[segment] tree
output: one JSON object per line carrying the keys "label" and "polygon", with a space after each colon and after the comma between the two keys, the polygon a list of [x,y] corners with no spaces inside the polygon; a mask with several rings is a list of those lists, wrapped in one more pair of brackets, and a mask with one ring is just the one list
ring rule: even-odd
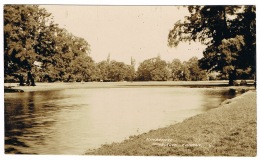
{"label": "tree", "polygon": [[[91,79],[90,76],[93,69],[94,71],[94,62],[90,56],[89,58],[89,44],[83,39],[79,37],[77,37],[69,33],[65,30],[63,30],[60,36],[60,37],[64,38],[57,41],[59,45],[58,46],[56,55],[60,57],[61,58],[58,58],[59,62],[58,63],[61,64],[59,70],[60,68],[60,78],[64,81],[87,81]],[[53,60],[56,61],[56,57],[53,57]],[[57,68],[55,64],[54,62],[54,67]]]}
{"label": "tree", "polygon": [[[237,75],[241,78],[246,78],[250,76],[251,75],[255,76],[256,72],[256,12],[256,7],[254,6],[246,6],[243,8],[243,12],[239,13],[232,26],[234,34],[239,35],[243,35],[243,38],[244,44],[240,53],[237,61],[239,62],[239,67],[237,70]],[[234,26],[240,26],[238,29]]]}
{"label": "tree", "polygon": [[[201,68],[214,71],[219,71],[223,73],[223,68],[227,67],[232,69],[232,65],[224,62],[224,57],[221,52],[221,47],[223,50],[223,39],[227,40],[231,38],[235,38],[236,36],[240,35],[244,37],[245,44],[242,49],[238,56],[240,58],[236,58],[236,62],[237,66],[233,68],[238,68],[243,70],[248,68],[248,67],[252,68],[252,72],[255,72],[255,27],[256,29],[255,20],[255,6],[189,6],[188,9],[190,13],[190,16],[185,17],[185,21],[181,22],[181,21],[176,22],[174,28],[170,32],[168,38],[168,45],[172,47],[178,46],[179,42],[194,41],[199,41],[203,44],[208,46],[203,53],[204,56],[199,62]],[[236,70],[233,70],[228,73],[229,79],[229,84],[232,85],[235,77],[234,77]],[[218,46],[222,45],[222,47]]]}
{"label": "tree", "polygon": [[125,80],[127,81],[131,81],[135,80],[136,76],[135,73],[135,69],[133,65],[125,65]]}
{"label": "tree", "polygon": [[187,67],[189,71],[189,75],[190,75],[189,77],[191,81],[198,81],[205,80],[207,79],[207,75],[205,70],[202,70],[199,66],[199,61],[197,57],[193,57],[189,59],[186,65],[187,65]]}
{"label": "tree", "polygon": [[207,78],[206,71],[201,69],[199,66],[199,62],[197,57],[192,57],[186,62],[185,60],[183,63],[178,59],[173,59],[173,61],[169,64],[168,64],[170,71],[172,75],[172,79],[175,81],[190,81],[206,80]]}
{"label": "tree", "polygon": [[101,81],[109,81],[108,71],[109,72],[108,70],[109,64],[107,61],[102,61],[98,63],[97,64],[98,75],[100,76],[98,76]]}
{"label": "tree", "polygon": [[123,81],[125,79],[126,75],[126,71],[125,64],[122,62],[118,62],[114,60],[112,60],[109,64],[108,72],[108,76],[111,81]]}
{"label": "tree", "polygon": [[[41,28],[44,28],[47,22],[50,15],[45,9],[41,9],[36,5],[5,5],[4,8],[4,72],[5,76],[8,75],[13,75],[18,77],[20,81],[20,85],[23,85],[23,80],[26,73],[28,72],[28,78],[27,82],[34,81],[31,71],[33,67],[33,63],[40,57],[42,53],[34,49],[38,42],[37,39],[41,32]],[[30,84],[34,86],[34,83]]]}
{"label": "tree", "polygon": [[[4,55],[5,61],[4,65],[5,71],[4,70],[5,75],[15,75],[20,81],[20,85],[24,85],[24,77],[27,72],[27,83],[31,85],[35,85],[34,80],[36,77],[42,81],[46,80],[50,82],[57,81],[79,81],[92,79],[91,75],[95,68],[95,63],[89,56],[90,50],[90,46],[87,41],[82,38],[73,35],[64,29],[62,29],[50,19],[51,14],[44,9],[36,5],[4,5]],[[36,66],[37,62],[41,64],[40,66]]]}
{"label": "tree", "polygon": [[72,78],[73,80],[78,82],[83,81],[90,81],[95,80],[95,77],[93,76],[95,71],[95,66],[94,62],[91,57],[83,55],[79,56],[78,56],[71,62],[71,66],[72,70],[71,72],[73,76]]}
{"label": "tree", "polygon": [[157,58],[153,58],[143,61],[138,68],[137,73],[137,78],[138,80],[147,81],[166,81],[170,77],[170,73],[167,67],[167,63],[163,60],[160,59],[160,57],[155,57]]}
{"label": "tree", "polygon": [[150,59],[151,60],[146,60],[142,62],[139,66],[137,70],[137,80],[145,81],[149,81],[152,80],[151,73],[150,73],[154,68],[152,60]]}
{"label": "tree", "polygon": [[180,80],[185,81],[190,81],[191,79],[190,73],[190,69],[188,63],[189,62],[184,61],[182,64],[182,72],[180,78]]}
{"label": "tree", "polygon": [[238,61],[240,53],[241,52],[244,45],[245,45],[244,41],[243,36],[236,36],[235,38],[223,39],[221,44],[220,44],[218,48],[220,52],[219,56],[221,57],[222,63],[221,63],[223,67],[222,71],[225,75],[228,74],[230,80],[229,85],[232,85],[233,82],[236,78],[237,70],[239,67],[239,61]]}
{"label": "tree", "polygon": [[173,59],[171,63],[168,64],[171,74],[172,79],[173,81],[177,81],[181,80],[181,77],[183,72],[182,67],[183,69],[182,62],[178,59]]}

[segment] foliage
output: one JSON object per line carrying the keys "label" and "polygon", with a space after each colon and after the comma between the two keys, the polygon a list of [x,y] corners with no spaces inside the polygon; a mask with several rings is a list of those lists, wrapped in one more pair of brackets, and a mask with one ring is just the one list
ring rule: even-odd
{"label": "foliage", "polygon": [[[35,61],[42,56],[42,53],[35,50],[35,46],[40,42],[37,40],[40,35],[42,27],[43,29],[48,21],[47,19],[50,15],[45,9],[41,9],[34,5],[28,6],[30,5],[5,5],[4,8],[4,60],[5,58],[4,65],[4,71],[5,77],[8,75],[13,75],[19,78],[23,79],[24,75],[26,75],[26,72],[31,70],[34,61]],[[23,85],[22,83],[19,84]]]}
{"label": "foliage", "polygon": [[[213,71],[219,71],[224,74],[228,72],[229,80],[230,80],[229,84],[232,85],[234,79],[236,78],[237,70],[247,70],[251,68],[250,74],[255,73],[256,60],[255,39],[256,28],[255,15],[255,6],[187,6],[191,16],[185,17],[185,20],[176,22],[174,28],[170,32],[168,38],[168,45],[172,47],[178,46],[179,42],[194,41],[198,41],[207,46],[203,53],[204,57],[199,61],[201,68]],[[236,52],[231,54],[223,53],[224,50],[228,50]],[[232,63],[226,63],[224,59],[232,59]],[[229,43],[239,43],[243,46],[239,46]],[[222,45],[228,45],[225,47]],[[228,47],[232,48],[227,49]],[[233,48],[238,47],[240,48]]]}
{"label": "foliage", "polygon": [[55,47],[52,53],[55,53],[45,61],[44,61],[43,65],[45,77],[50,81],[58,81],[56,80],[68,82],[73,81],[85,81],[89,80],[93,70],[95,66],[94,62],[91,57],[88,56],[89,52],[89,45],[84,39],[74,36],[63,29],[58,28],[55,33],[58,36],[55,36],[54,41]]}
{"label": "foliage", "polygon": [[111,81],[123,81],[125,79],[126,71],[125,64],[122,62],[118,62],[113,60],[113,61],[110,62],[108,70],[108,76]]}
{"label": "foliage", "polygon": [[108,71],[109,67],[109,62],[107,61],[102,61],[98,63],[97,64],[97,71],[99,76],[98,77],[100,78],[97,78],[103,81],[109,81],[109,77],[108,75],[109,69]]}
{"label": "foliage", "polygon": [[192,57],[192,58],[187,61],[188,62],[184,61],[182,64],[181,61],[178,59],[173,59],[173,61],[172,62],[168,64],[171,74],[172,80],[177,81],[194,81],[203,80],[207,80],[207,75],[206,71],[201,69],[199,66],[197,57]]}
{"label": "foliage", "polygon": [[126,75],[125,76],[125,80],[127,81],[131,81],[135,80],[136,76],[135,69],[133,65],[133,62],[132,65],[126,65],[125,68]]}
{"label": "foliage", "polygon": [[[58,25],[53,23],[50,18],[51,14],[44,9],[36,5],[5,5],[4,8],[4,71],[5,77],[12,75],[18,77],[19,79],[23,79],[27,72],[33,75],[39,81],[76,81],[88,80],[91,79],[92,71],[94,71],[95,65],[93,60],[89,57],[90,45],[84,39],[77,37],[58,27]],[[34,66],[35,62],[40,63],[40,66]],[[19,84],[23,85],[22,80]]]}
{"label": "foliage", "polygon": [[183,81],[189,81],[204,80],[207,78],[205,69],[212,71],[220,71],[223,77],[235,78],[237,76],[244,78],[250,77],[255,71],[255,6],[189,6],[188,8],[191,14],[184,22],[177,21],[174,28],[169,34],[169,46],[177,46],[180,41],[187,41],[198,40],[208,46],[204,52],[204,56],[200,61],[195,56],[183,64],[179,59],[174,59],[171,63],[167,63],[159,57],[144,60],[139,66],[137,72],[135,70],[135,61],[132,57],[130,65],[110,59],[110,54],[107,59],[96,64],[90,56],[90,46],[86,40],[75,36],[66,30],[61,28],[52,21],[50,13],[36,5],[4,5],[4,69],[5,81],[12,81],[19,80],[21,86],[25,82],[24,77],[27,77],[27,83],[33,86],[34,80],[51,82],[60,81],[66,82],[83,81],[131,81],[135,80],[148,81],[164,81],[168,80]]}
{"label": "foliage", "polygon": [[160,57],[155,57],[157,58],[153,58],[143,61],[139,66],[137,72],[137,80],[146,81],[165,81],[169,79],[170,73],[167,67],[167,63],[163,60],[160,59]]}
{"label": "foliage", "polygon": [[201,69],[199,66],[199,62],[197,57],[193,57],[189,59],[187,63],[187,68],[188,66],[190,76],[190,80],[195,81],[207,80],[207,75],[206,71]]}
{"label": "foliage", "polygon": [[177,81],[182,80],[182,76],[181,78],[183,72],[183,68],[182,63],[179,59],[173,59],[171,63],[168,64],[171,74],[172,80]]}
{"label": "foliage", "polygon": [[110,61],[102,61],[97,64],[97,68],[98,70],[99,76],[98,76],[101,81],[133,81],[135,77],[135,73],[134,66],[130,65],[126,65],[126,64],[122,62],[118,62],[114,60]]}

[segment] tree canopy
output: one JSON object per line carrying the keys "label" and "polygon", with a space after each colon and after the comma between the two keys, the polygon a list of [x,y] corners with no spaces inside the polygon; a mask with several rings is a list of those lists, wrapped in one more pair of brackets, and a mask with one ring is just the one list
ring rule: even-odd
{"label": "tree canopy", "polygon": [[[47,19],[50,15],[43,9],[39,9],[38,6],[32,5],[34,6],[18,5],[5,5],[4,8],[4,57],[5,61],[4,66],[4,74],[9,75],[14,74],[18,72],[23,72],[31,70],[33,64],[38,58],[42,56],[42,52],[38,52],[35,49],[39,42],[37,40],[40,35],[41,30],[46,26]],[[15,74],[22,79],[23,75],[19,75]]]}
{"label": "tree canopy", "polygon": [[206,71],[200,68],[198,62],[199,62],[197,57],[193,57],[186,61],[182,62],[178,59],[173,59],[171,63],[168,64],[171,75],[172,80],[177,81],[196,81],[207,80],[207,75]]}
{"label": "tree canopy", "polygon": [[133,81],[135,78],[135,70],[133,65],[128,65],[122,62],[118,62],[114,60],[110,61],[106,60],[108,61],[102,61],[97,64],[98,76],[99,77],[98,79],[102,81],[125,81],[125,80],[129,81]]}
{"label": "tree canopy", "polygon": [[139,66],[137,72],[137,78],[138,80],[147,81],[152,81],[150,80],[157,81],[165,81],[169,78],[170,74],[169,70],[167,68],[167,63],[158,56],[159,57],[149,59],[142,62]]}
{"label": "tree canopy", "polygon": [[4,75],[6,80],[10,77],[16,77],[20,82],[20,86],[25,84],[24,78],[27,77],[26,85],[35,85],[34,81],[45,82],[53,82],[60,81],[64,82],[97,81],[132,81],[136,80],[145,81],[166,81],[170,80],[179,81],[190,81],[207,80],[209,74],[205,70],[221,72],[222,76],[230,78],[230,83],[238,76],[241,78],[247,78],[255,73],[256,59],[256,37],[255,6],[187,6],[191,16],[185,17],[185,20],[176,22],[174,28],[170,31],[168,39],[168,45],[172,47],[177,46],[180,42],[193,41],[198,41],[208,46],[203,53],[204,57],[200,59],[193,57],[187,61],[182,62],[178,59],[174,59],[170,62],[161,59],[160,56],[144,60],[138,67],[137,71],[135,71],[135,61],[132,57],[129,65],[122,62],[111,60],[109,54],[106,60],[97,63],[90,57],[90,45],[85,39],[75,36],[65,29],[61,28],[53,22],[51,14],[37,5],[4,5]]}
{"label": "tree canopy", "polygon": [[31,78],[50,81],[56,81],[85,80],[90,78],[91,72],[95,62],[89,57],[90,49],[90,45],[84,39],[74,36],[64,29],[61,28],[52,21],[50,13],[36,5],[5,5],[4,8],[4,71],[5,77],[10,75],[17,76],[20,80],[20,85],[23,85],[23,77],[26,75],[27,71]]}
{"label": "tree canopy", "polygon": [[236,77],[238,70],[246,70],[248,74],[255,74],[256,66],[256,48],[255,37],[256,33],[255,6],[188,6],[187,9],[189,10],[190,16],[185,17],[185,20],[176,22],[173,29],[169,32],[168,39],[168,45],[171,47],[176,47],[181,42],[198,41],[207,46],[203,53],[203,58],[199,60],[200,67],[204,69],[215,71],[219,71],[224,74],[228,74],[229,80],[229,84],[232,85],[233,81]]}

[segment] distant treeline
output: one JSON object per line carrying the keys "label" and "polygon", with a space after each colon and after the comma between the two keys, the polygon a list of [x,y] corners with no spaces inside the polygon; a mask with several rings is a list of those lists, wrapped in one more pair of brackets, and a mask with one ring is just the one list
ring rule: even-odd
{"label": "distant treeline", "polygon": [[[99,81],[166,81],[170,80],[177,81],[191,81],[215,79],[230,79],[230,75],[235,73],[237,77],[244,79],[252,77],[255,71],[254,60],[248,61],[240,58],[242,63],[233,63],[234,59],[230,53],[235,52],[235,59],[245,46],[243,37],[237,37],[232,39],[228,39],[220,43],[219,49],[229,57],[215,53],[217,57],[205,59],[206,56],[204,52],[204,59],[199,60],[198,58],[194,57],[187,61],[182,62],[178,59],[174,59],[170,62],[163,61],[159,56],[145,60],[138,65],[136,71],[135,60],[131,59],[130,65],[110,59],[109,57],[105,60],[98,63],[94,62],[90,55],[90,44],[84,39],[73,35],[53,22],[51,15],[43,8],[41,8],[37,5],[4,5],[4,72],[5,82],[14,82],[19,81],[21,85],[35,85],[35,82],[53,82],[60,81],[64,82]],[[178,44],[172,43],[176,29],[174,28],[169,35],[169,46]],[[235,65],[242,64],[245,69],[236,68],[233,72]],[[254,52],[250,50],[250,55]],[[244,58],[247,56],[242,54]],[[179,22],[176,26],[180,25]]]}

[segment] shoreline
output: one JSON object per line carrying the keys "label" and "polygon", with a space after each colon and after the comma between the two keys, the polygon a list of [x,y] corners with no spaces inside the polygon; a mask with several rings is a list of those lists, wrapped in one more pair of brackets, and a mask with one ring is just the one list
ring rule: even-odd
{"label": "shoreline", "polygon": [[203,113],[187,119],[182,122],[154,130],[149,131],[149,132],[134,136],[130,136],[129,139],[119,143],[114,143],[107,145],[102,145],[100,148],[92,150],[87,150],[86,155],[104,155],[139,156],[216,156],[243,156],[252,157],[256,156],[257,151],[256,130],[257,121],[256,120],[256,91],[249,91],[239,96],[221,103],[220,107],[211,110],[205,113]]}
{"label": "shoreline", "polygon": [[110,87],[119,88],[124,88],[145,87],[177,87],[182,88],[180,87],[191,88],[222,88],[235,89],[235,91],[248,90],[253,90],[255,89],[251,81],[249,81],[250,83],[246,86],[227,86],[228,82],[226,81],[166,81],[162,82],[158,81],[150,81],[146,82],[85,82],[83,83],[79,82],[63,83],[65,82],[45,83],[36,83],[36,86],[18,86],[18,83],[4,83],[5,93],[18,92],[25,92],[40,91],[59,90],[63,89],[94,88],[112,88]]}

